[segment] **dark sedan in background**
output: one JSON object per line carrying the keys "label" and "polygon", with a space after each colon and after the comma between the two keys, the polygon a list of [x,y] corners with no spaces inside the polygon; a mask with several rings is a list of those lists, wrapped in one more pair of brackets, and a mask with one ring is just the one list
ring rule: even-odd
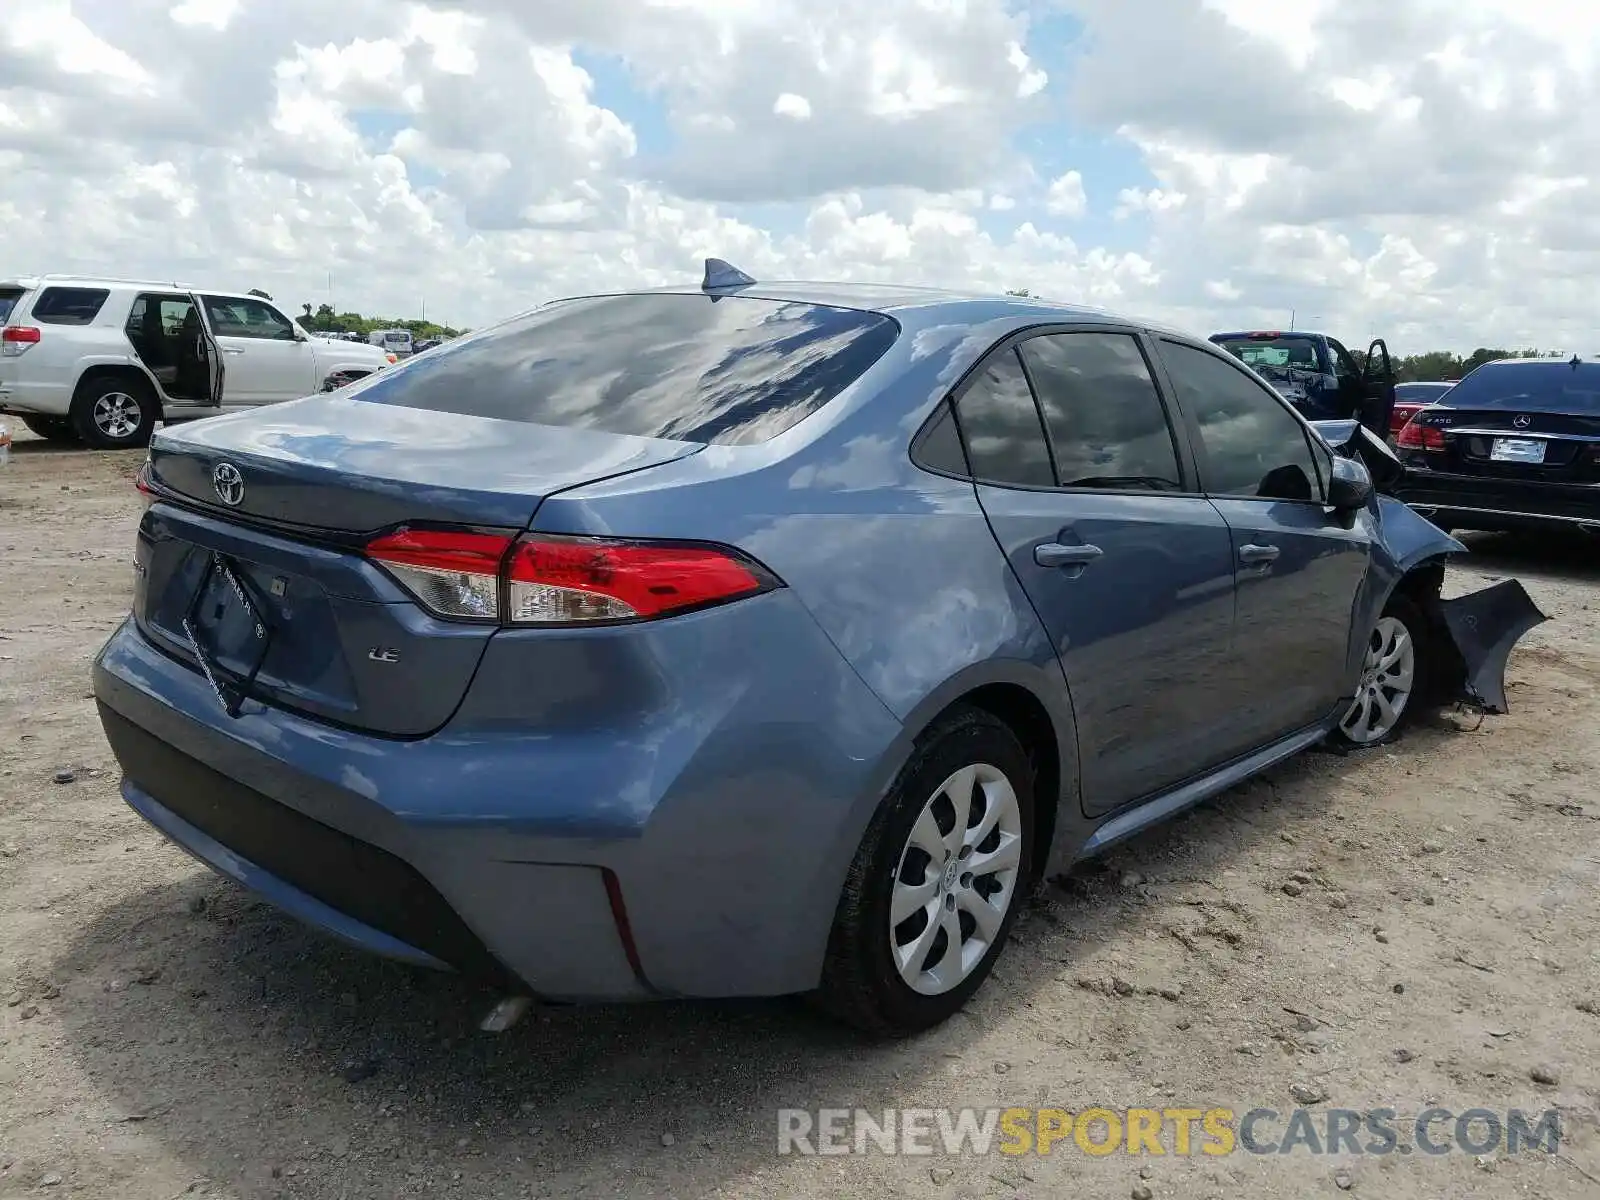
{"label": "dark sedan in background", "polygon": [[1600,362],[1571,359],[1500,360],[1483,364],[1409,421],[1398,437],[1398,452],[1407,470],[1397,495],[1444,529],[1501,531],[1545,527],[1600,533]]}

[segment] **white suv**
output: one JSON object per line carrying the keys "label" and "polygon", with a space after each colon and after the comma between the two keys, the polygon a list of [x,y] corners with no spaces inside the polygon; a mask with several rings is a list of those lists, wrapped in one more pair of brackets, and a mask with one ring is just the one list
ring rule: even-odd
{"label": "white suv", "polygon": [[384,368],[397,358],[376,346],[316,339],[259,294],[193,290],[174,284],[55,275],[0,282],[0,413],[16,413],[33,432],[53,440],[80,440],[98,449],[145,446],[158,420],[175,421],[298,398],[340,386]]}

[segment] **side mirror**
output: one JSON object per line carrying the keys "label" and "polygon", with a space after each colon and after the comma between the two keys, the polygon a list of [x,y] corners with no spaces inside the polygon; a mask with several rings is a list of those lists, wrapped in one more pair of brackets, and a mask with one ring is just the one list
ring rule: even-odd
{"label": "side mirror", "polygon": [[1335,455],[1332,460],[1332,470],[1328,491],[1328,505],[1339,512],[1353,512],[1366,506],[1370,500],[1374,490],[1372,479],[1365,465],[1358,461]]}

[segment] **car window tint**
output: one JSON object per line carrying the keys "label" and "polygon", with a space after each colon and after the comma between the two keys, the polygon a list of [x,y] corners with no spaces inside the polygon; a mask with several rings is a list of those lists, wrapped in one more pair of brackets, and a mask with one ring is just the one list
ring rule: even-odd
{"label": "car window tint", "polygon": [[1164,341],[1161,352],[1177,390],[1179,401],[1197,426],[1205,459],[1204,483],[1207,491],[1215,494],[1309,501],[1321,499],[1321,489],[1304,426],[1274,394],[1220,356],[1182,344]]}
{"label": "car window tint", "polygon": [[1339,377],[1360,378],[1361,370],[1352,354],[1340,343],[1336,339],[1328,338],[1328,344],[1333,356],[1333,366],[1335,375]]}
{"label": "car window tint", "polygon": [[1448,392],[1448,402],[1453,408],[1546,411],[1582,416],[1600,415],[1600,363],[1580,360],[1575,366],[1570,360],[1513,360],[1508,363],[1491,363],[1476,368]]}
{"label": "car window tint", "polygon": [[898,324],[879,313],[742,296],[713,297],[699,294],[636,294],[571,300],[545,307],[469,338],[443,345],[376,379],[356,396],[359,401],[639,436],[732,445],[761,442],[778,435],[834,399],[876,362],[898,337]]}
{"label": "car window tint", "polygon": [[951,475],[966,476],[969,470],[951,408],[948,403],[942,403],[932,423],[918,441],[913,454],[913,461],[925,469]]}
{"label": "car window tint", "polygon": [[1097,489],[1182,490],[1183,483],[1170,427],[1137,339],[1127,334],[1073,333],[1034,337],[1019,345],[1045,418],[1060,486]]}
{"label": "car window tint", "polygon": [[1054,487],[1055,479],[1039,411],[1015,350],[1007,350],[991,359],[958,400],[957,414],[973,476],[986,482],[1036,487]]}
{"label": "car window tint", "polygon": [[48,287],[41,292],[33,304],[31,318],[41,323],[64,325],[87,325],[93,321],[109,296],[109,291],[105,289],[58,287]]}
{"label": "car window tint", "polygon": [[273,340],[294,340],[293,325],[272,307],[258,300],[228,297],[204,296],[203,300],[214,335]]}

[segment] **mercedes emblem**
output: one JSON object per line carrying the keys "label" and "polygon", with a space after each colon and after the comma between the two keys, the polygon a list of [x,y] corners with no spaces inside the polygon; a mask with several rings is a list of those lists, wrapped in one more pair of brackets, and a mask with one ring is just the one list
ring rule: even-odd
{"label": "mercedes emblem", "polygon": [[236,466],[228,462],[220,462],[214,468],[212,474],[213,487],[220,501],[230,507],[237,507],[243,500],[245,488],[242,474]]}

